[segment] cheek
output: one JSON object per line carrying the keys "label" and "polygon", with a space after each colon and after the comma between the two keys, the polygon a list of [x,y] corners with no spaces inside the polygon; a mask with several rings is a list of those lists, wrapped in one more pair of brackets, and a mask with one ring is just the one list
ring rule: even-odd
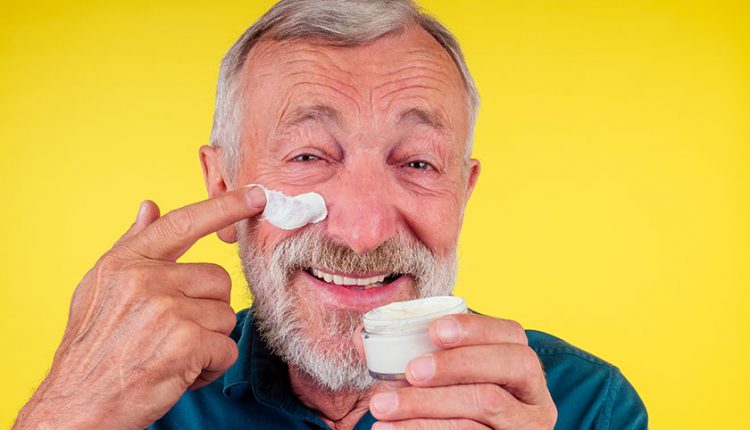
{"label": "cheek", "polygon": [[297,231],[288,231],[282,230],[273,226],[269,223],[262,220],[260,215],[257,219],[250,220],[247,224],[247,240],[250,245],[261,252],[266,260],[270,257],[276,245],[289,237]]}
{"label": "cheek", "polygon": [[405,222],[421,241],[437,254],[445,254],[454,251],[457,244],[461,220],[461,206],[460,199],[453,193],[447,190],[436,191],[418,195],[411,192],[404,192],[399,198],[401,202],[401,214]]}
{"label": "cheek", "polygon": [[[389,168],[384,166],[382,171],[371,170],[367,172],[369,177],[383,178],[359,187],[373,190],[377,197],[370,200],[379,201],[378,206],[385,205],[385,211],[394,213],[396,217],[390,221],[397,224],[396,229],[404,230],[423,243],[436,254],[442,255],[455,251],[461,224],[462,198],[457,185],[451,181],[418,186],[393,173]],[[312,181],[305,179],[317,169],[299,169],[295,171],[282,169],[264,168],[259,163],[254,166],[247,166],[241,177],[249,183],[261,183],[271,189],[279,190],[290,195],[313,191],[323,194],[330,212],[332,205],[341,205],[350,209],[356,206],[351,200],[355,198],[350,189],[353,183],[361,182],[347,174],[339,174],[327,171],[320,181]],[[270,254],[277,243],[299,232],[299,230],[289,232],[278,229],[263,221],[255,220],[249,224],[252,231],[253,244],[261,248],[266,255]],[[327,229],[328,218],[320,223]]]}
{"label": "cheek", "polygon": [[254,166],[244,168],[240,177],[245,179],[245,183],[258,183],[263,185],[270,189],[283,191],[285,193],[290,195],[312,191],[317,191],[316,185],[323,183],[330,179],[335,173],[329,164],[322,162],[288,162],[286,163],[259,163]]}

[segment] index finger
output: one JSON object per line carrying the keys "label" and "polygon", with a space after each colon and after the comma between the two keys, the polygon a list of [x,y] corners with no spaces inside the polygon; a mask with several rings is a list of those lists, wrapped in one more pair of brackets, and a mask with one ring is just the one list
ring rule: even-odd
{"label": "index finger", "polygon": [[123,245],[127,246],[140,255],[154,259],[174,261],[182,255],[199,239],[243,219],[255,216],[261,213],[266,203],[264,191],[258,186],[251,186],[233,190],[216,197],[186,206],[168,213],[151,224],[142,232],[128,239]]}

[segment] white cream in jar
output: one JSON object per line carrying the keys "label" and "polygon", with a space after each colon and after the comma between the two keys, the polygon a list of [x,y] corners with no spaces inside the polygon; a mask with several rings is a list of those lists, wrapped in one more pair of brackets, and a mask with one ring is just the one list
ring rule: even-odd
{"label": "white cream in jar", "polygon": [[429,333],[429,326],[435,320],[447,315],[467,312],[467,307],[463,298],[452,296],[433,297],[392,303],[369,311],[363,317],[364,328],[362,332],[365,355],[369,372],[374,378],[382,380],[405,380],[405,370],[409,361],[416,357],[441,349],[432,343]]}

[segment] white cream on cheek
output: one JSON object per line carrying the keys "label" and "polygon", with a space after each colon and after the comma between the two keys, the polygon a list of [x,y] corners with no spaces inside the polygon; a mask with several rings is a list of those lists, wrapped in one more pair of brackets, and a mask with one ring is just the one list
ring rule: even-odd
{"label": "white cream on cheek", "polygon": [[271,190],[259,184],[249,184],[248,186],[257,186],[264,190],[266,198],[266,205],[263,212],[263,219],[267,221],[274,226],[284,230],[293,230],[308,224],[320,222],[327,217],[327,210],[325,200],[320,194],[313,192],[306,193],[293,196],[288,196],[279,191]]}

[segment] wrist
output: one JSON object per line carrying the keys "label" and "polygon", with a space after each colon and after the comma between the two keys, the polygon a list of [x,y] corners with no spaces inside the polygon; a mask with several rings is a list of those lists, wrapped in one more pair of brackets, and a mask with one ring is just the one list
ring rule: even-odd
{"label": "wrist", "polygon": [[49,382],[45,381],[34,394],[27,404],[20,411],[13,429],[16,430],[27,429],[42,430],[63,428],[68,429],[90,429],[99,428],[104,418],[103,414],[97,414],[94,404],[87,404],[83,408],[81,400],[69,395],[55,394],[55,390],[50,389]]}

